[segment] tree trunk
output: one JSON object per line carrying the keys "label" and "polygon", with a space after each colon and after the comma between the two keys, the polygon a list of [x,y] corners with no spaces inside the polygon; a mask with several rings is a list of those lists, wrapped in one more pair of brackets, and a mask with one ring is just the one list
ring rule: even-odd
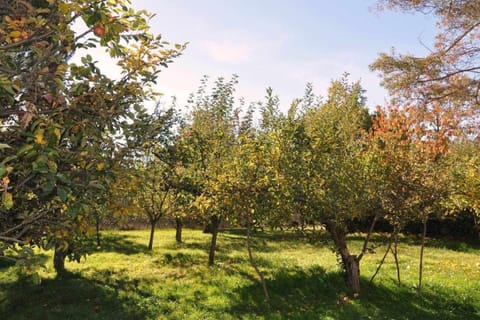
{"label": "tree trunk", "polygon": [[265,298],[265,300],[269,300],[269,294],[265,279],[263,274],[258,267],[254,259],[251,248],[251,225],[250,218],[251,217],[247,216],[247,249],[250,263],[256,272],[260,279],[262,286]]}
{"label": "tree trunk", "polygon": [[428,217],[425,217],[423,220],[423,230],[421,244],[420,256],[419,267],[419,276],[418,287],[418,291],[421,291],[422,286],[423,266],[423,259],[424,253],[425,241],[427,230],[427,225]]}
{"label": "tree trunk", "polygon": [[209,256],[208,265],[211,266],[214,264],[215,254],[218,229],[220,222],[221,221],[217,215],[213,215],[210,219],[210,230],[212,234],[211,243],[209,252]]}
{"label": "tree trunk", "polygon": [[158,221],[151,221],[151,226],[150,235],[149,239],[148,250],[152,250],[153,246],[153,242],[155,229],[156,223]]}
{"label": "tree trunk", "polygon": [[182,232],[183,226],[181,218],[175,218],[176,226],[176,234],[175,236],[177,244],[182,242]]}
{"label": "tree trunk", "polygon": [[480,218],[479,220],[476,214],[473,214],[474,232],[476,231],[474,230],[478,230],[478,235],[477,233],[478,239],[479,241],[480,239],[480,228],[476,228],[480,223]]}
{"label": "tree trunk", "polygon": [[396,267],[397,275],[397,280],[399,286],[401,284],[400,269],[398,255],[398,233],[399,231],[397,227],[395,227],[395,231],[394,244],[392,251],[392,253],[394,257]]}
{"label": "tree trunk", "polygon": [[344,270],[345,274],[345,280],[348,287],[351,288],[354,294],[360,294],[360,259],[355,255],[350,254],[347,246],[346,239],[346,235],[345,231],[341,228],[338,227],[333,223],[330,224],[327,224],[327,229],[330,233],[335,244],[337,253],[340,255],[342,262],[342,266]]}
{"label": "tree trunk", "polygon": [[100,219],[98,213],[95,214],[96,233],[96,237],[97,247],[99,247],[101,246],[100,233]]}
{"label": "tree trunk", "polygon": [[306,228],[306,224],[305,219],[301,218],[300,217],[300,221],[301,231],[304,232]]}
{"label": "tree trunk", "polygon": [[60,276],[65,273],[65,261],[67,254],[67,250],[68,249],[60,247],[57,243],[57,245],[55,245],[53,261],[54,268],[57,274],[57,276]]}
{"label": "tree trunk", "polygon": [[346,272],[346,280],[347,286],[351,288],[354,294],[359,294],[360,292],[360,262],[356,255],[349,255],[346,257],[341,259],[345,261],[345,263],[344,261]]}
{"label": "tree trunk", "polygon": [[207,234],[210,233],[211,235],[212,231],[212,226],[211,222],[209,222],[205,224],[203,229],[203,233]]}

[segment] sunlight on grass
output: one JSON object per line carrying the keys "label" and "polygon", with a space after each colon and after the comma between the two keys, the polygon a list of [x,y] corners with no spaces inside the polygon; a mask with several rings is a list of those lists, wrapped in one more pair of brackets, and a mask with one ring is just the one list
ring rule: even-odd
{"label": "sunlight on grass", "polygon": [[[425,259],[425,288],[420,296],[416,290],[419,246],[415,239],[403,238],[399,248],[402,285],[396,286],[396,274],[393,258],[389,256],[373,285],[368,283],[386,248],[385,238],[380,235],[374,237],[375,252],[362,259],[362,295],[358,298],[349,297],[329,242],[311,243],[292,234],[283,235],[269,232],[256,234],[254,238],[254,254],[261,269],[266,273],[272,301],[265,301],[255,273],[249,264],[242,231],[225,231],[220,234],[216,266],[206,267],[209,236],[197,230],[185,230],[183,244],[175,243],[173,230],[157,230],[153,252],[147,250],[148,231],[112,231],[103,233],[103,245],[80,263],[69,262],[65,265],[71,273],[63,279],[57,279],[51,264],[52,252],[43,253],[48,263],[40,273],[43,280],[41,285],[35,285],[21,275],[15,266],[2,261],[0,265],[0,319],[279,319],[480,319],[480,249],[463,244],[453,249],[445,242],[429,241]],[[351,237],[353,251],[358,253],[362,244],[359,237]]]}

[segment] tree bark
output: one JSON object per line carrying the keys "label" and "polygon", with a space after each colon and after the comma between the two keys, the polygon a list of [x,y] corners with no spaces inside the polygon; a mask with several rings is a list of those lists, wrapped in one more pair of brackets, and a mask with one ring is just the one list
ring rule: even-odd
{"label": "tree bark", "polygon": [[418,287],[418,291],[421,291],[422,286],[423,266],[423,259],[424,253],[425,241],[427,230],[427,225],[428,217],[425,217],[423,220],[423,230],[421,244],[420,256],[419,267],[419,276]]}
{"label": "tree bark", "polygon": [[218,228],[221,220],[220,219],[217,215],[213,215],[210,219],[210,230],[212,234],[211,243],[209,253],[208,265],[213,267],[215,256],[216,245],[218,230]]}
{"label": "tree bark", "polygon": [[335,244],[337,252],[341,258],[342,264],[345,274],[345,280],[348,287],[351,288],[354,294],[360,294],[360,259],[355,255],[350,254],[347,246],[346,239],[346,235],[345,231],[332,223],[326,225],[327,229],[330,233]]}
{"label": "tree bark", "polygon": [[175,236],[177,244],[182,242],[182,232],[183,226],[181,218],[177,218],[179,217],[175,218],[176,226],[176,234]]}
{"label": "tree bark", "polygon": [[346,278],[347,286],[351,288],[354,294],[359,294],[360,292],[360,262],[357,256],[355,255],[349,255],[342,259],[343,260],[344,260],[346,272]]}
{"label": "tree bark", "polygon": [[156,223],[158,221],[151,221],[151,226],[150,235],[149,239],[148,250],[152,250],[153,248],[153,242],[155,229]]}
{"label": "tree bark", "polygon": [[61,247],[57,244],[58,245],[55,245],[53,261],[54,268],[57,274],[57,276],[60,276],[66,272],[65,267],[65,260],[67,256],[67,249]]}

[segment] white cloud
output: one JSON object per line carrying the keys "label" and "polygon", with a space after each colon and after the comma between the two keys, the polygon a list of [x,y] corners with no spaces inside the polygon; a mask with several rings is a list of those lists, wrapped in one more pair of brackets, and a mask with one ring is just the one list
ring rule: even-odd
{"label": "white cloud", "polygon": [[[192,41],[192,46],[197,46],[199,50],[207,54],[211,61],[215,63],[236,65],[243,64],[252,63],[267,59],[271,60],[274,53],[287,43],[289,36],[287,32],[281,29],[272,27],[271,31],[260,35],[249,32],[245,30],[233,29],[218,31],[211,27],[208,32],[209,38],[204,37],[203,42],[196,42]],[[270,34],[275,34],[275,37],[271,37]]]}
{"label": "white cloud", "polygon": [[222,41],[210,41],[206,43],[204,48],[211,59],[216,62],[221,63],[239,64],[244,63],[251,61],[254,56],[258,48],[255,43],[242,42]]}

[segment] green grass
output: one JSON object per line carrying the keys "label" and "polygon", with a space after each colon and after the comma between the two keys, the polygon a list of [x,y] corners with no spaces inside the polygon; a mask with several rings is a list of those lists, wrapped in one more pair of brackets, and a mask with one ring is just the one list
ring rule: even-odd
{"label": "green grass", "polygon": [[[362,294],[345,302],[339,298],[347,291],[327,237],[322,235],[314,245],[293,235],[267,232],[256,234],[254,240],[255,255],[260,268],[265,272],[272,300],[265,301],[255,273],[249,264],[243,234],[234,230],[221,232],[219,239],[216,266],[206,267],[209,236],[193,230],[185,230],[183,244],[176,244],[172,230],[157,230],[153,253],[146,250],[148,231],[108,232],[103,233],[103,246],[80,263],[66,263],[69,274],[58,280],[51,266],[51,252],[43,253],[47,263],[47,268],[41,271],[42,284],[36,285],[9,262],[0,259],[0,319],[263,319],[480,319],[480,249],[477,245],[451,241],[428,240],[425,261],[424,289],[420,295],[416,290],[419,248],[417,239],[403,237],[399,250],[403,285],[397,287],[395,268],[390,256],[372,285],[368,282],[385,249],[385,238],[378,234],[372,239],[377,251],[362,259]],[[357,252],[362,244],[360,237],[350,237],[351,245]]]}

